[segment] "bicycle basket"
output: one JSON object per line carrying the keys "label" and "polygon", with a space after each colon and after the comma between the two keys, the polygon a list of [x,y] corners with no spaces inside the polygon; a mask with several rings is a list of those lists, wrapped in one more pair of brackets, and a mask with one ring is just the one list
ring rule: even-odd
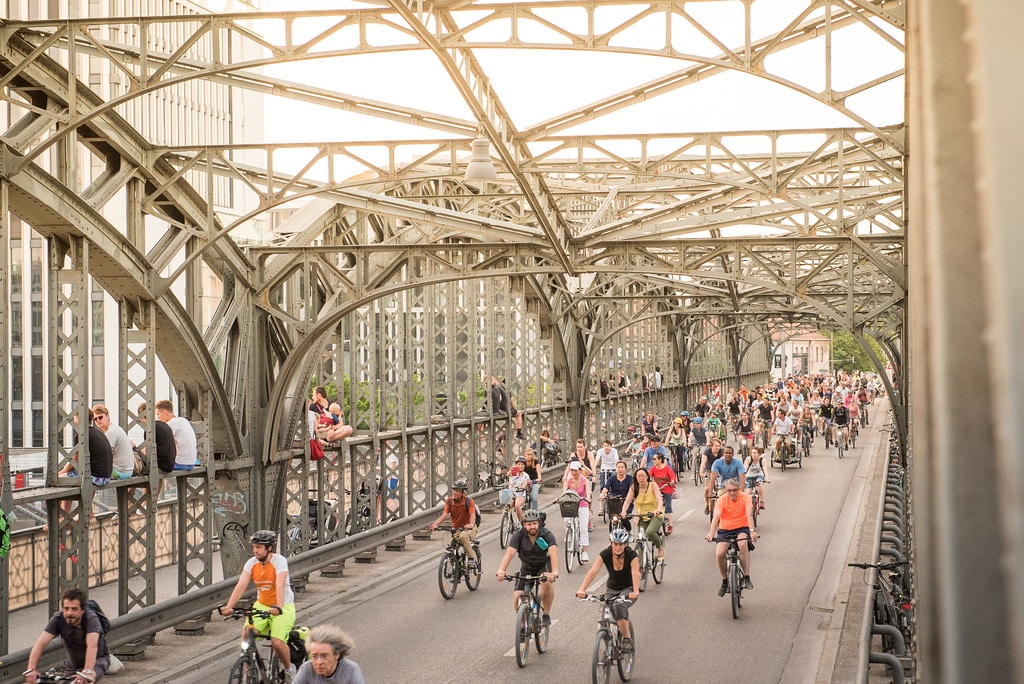
{"label": "bicycle basket", "polygon": [[621,514],[624,501],[624,499],[617,497],[608,497],[605,503],[608,515],[611,516]]}
{"label": "bicycle basket", "polygon": [[514,500],[514,492],[510,489],[502,489],[499,494],[500,500],[500,505],[504,506],[512,504]]}
{"label": "bicycle basket", "polygon": [[577,492],[570,490],[565,490],[559,497],[558,502],[562,518],[573,518],[578,516],[580,501],[580,497]]}

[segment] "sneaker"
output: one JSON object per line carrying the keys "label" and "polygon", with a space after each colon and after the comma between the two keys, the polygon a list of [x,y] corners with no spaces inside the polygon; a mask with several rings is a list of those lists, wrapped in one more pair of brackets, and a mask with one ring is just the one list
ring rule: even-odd
{"label": "sneaker", "polygon": [[297,673],[297,669],[295,665],[291,664],[288,670],[284,674],[284,681],[288,684],[292,683]]}
{"label": "sneaker", "polygon": [[763,502],[759,502],[759,509],[761,510],[765,510],[766,506]]}
{"label": "sneaker", "polygon": [[548,613],[544,613],[542,617],[542,621],[543,625],[545,628],[550,627],[551,623],[551,619],[549,614]]}
{"label": "sneaker", "polygon": [[522,431],[517,431],[516,438],[522,440],[526,440],[525,436]]}
{"label": "sneaker", "polygon": [[633,643],[632,638],[623,638],[621,645],[621,652],[627,654],[633,652]]}
{"label": "sneaker", "polygon": [[580,562],[583,563],[587,563],[589,560],[589,555],[587,551],[582,551],[580,557]]}
{"label": "sneaker", "polygon": [[704,515],[709,515],[710,511],[709,507],[706,503],[704,511]]}
{"label": "sneaker", "polygon": [[744,588],[750,590],[748,589],[753,589],[753,585],[750,577],[748,576],[744,576],[743,580]]}
{"label": "sneaker", "polygon": [[728,584],[728,580],[723,580],[721,585],[718,591],[718,596],[722,597],[728,592],[729,588]]}

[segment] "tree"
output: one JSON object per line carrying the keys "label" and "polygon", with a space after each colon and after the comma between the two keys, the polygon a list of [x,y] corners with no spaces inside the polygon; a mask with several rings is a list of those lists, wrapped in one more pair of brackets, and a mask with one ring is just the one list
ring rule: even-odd
{"label": "tree", "polygon": [[[833,370],[839,369],[872,372],[876,371],[871,359],[851,333],[844,331],[833,331],[823,330],[819,332],[831,340],[831,356],[833,360]],[[886,357],[882,348],[874,339],[868,336],[866,339],[868,344],[878,358],[884,362]],[[853,359],[852,364],[849,359]]]}

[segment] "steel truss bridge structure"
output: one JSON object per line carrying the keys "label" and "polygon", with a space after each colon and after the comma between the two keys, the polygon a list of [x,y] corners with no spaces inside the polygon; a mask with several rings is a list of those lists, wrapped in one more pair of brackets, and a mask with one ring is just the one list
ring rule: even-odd
{"label": "steel truss bridge structure", "polygon": [[[117,566],[107,570],[121,585],[121,613],[154,603],[156,562],[171,527],[180,594],[211,583],[213,543],[229,547],[254,526],[308,530],[309,501],[337,497],[349,520],[285,542],[289,553],[433,507],[456,475],[477,479],[512,427],[483,407],[490,374],[506,378],[532,435],[547,426],[563,437],[620,433],[630,419],[648,408],[666,415],[709,386],[762,382],[768,372],[770,335],[780,330],[840,329],[881,343],[898,430],[908,435],[908,125],[904,120],[879,121],[867,103],[871,96],[906,98],[908,6],[905,0],[815,0],[803,2],[392,2],[346,10],[0,21],[0,95],[11,107],[0,163],[0,300],[12,297],[11,221],[24,222],[45,239],[48,486],[17,495],[17,503],[43,502],[50,525],[45,595],[54,604],[60,587],[99,582],[90,560],[102,543],[88,534],[92,482],[55,476],[85,446],[69,438],[90,401],[91,310],[97,291],[117,303],[121,426],[152,425],[158,367],[172,379],[180,412],[196,424],[204,464],[177,479],[175,518],[158,526],[157,473],[118,483]],[[375,138],[349,126],[326,139],[291,142],[241,138],[225,126],[188,139],[162,134],[149,115],[182,92],[270,97],[402,125],[417,135]],[[709,131],[646,130],[649,103],[699,90],[703,83],[738,74],[797,94],[844,125]],[[520,94],[504,94],[489,56],[542,52],[586,59],[657,59],[671,68],[636,72],[629,87],[532,121],[521,115]],[[281,77],[275,68],[399,56],[422,59],[446,78],[444,95],[459,103],[451,112],[428,100],[409,106]],[[335,386],[356,434],[321,463],[307,461],[307,390],[313,382]],[[603,398],[597,380],[620,370],[633,375],[657,366],[665,373],[661,390]],[[499,178],[484,184],[463,180],[472,139],[487,139]],[[928,47],[955,21],[952,0],[919,11]],[[910,103],[937,114],[913,132],[926,155],[951,105],[922,97]],[[24,572],[14,555],[0,586],[0,611],[27,599],[11,583]],[[923,647],[949,646],[932,666],[962,672],[961,654],[933,628]],[[277,240],[256,242],[236,238],[272,215],[283,216]],[[922,55],[919,76],[924,80],[964,51]],[[393,483],[393,496],[374,506],[379,481]],[[991,628],[991,648],[1021,636]],[[999,625],[1023,624],[1020,600]],[[1005,664],[1024,649],[1005,647],[994,661]],[[951,199],[929,196],[931,217]],[[0,378],[9,379],[8,357],[0,355]],[[715,18],[704,11],[712,3],[728,10]],[[9,341],[11,322],[3,317],[0,332]],[[793,68],[793,53],[813,67]],[[2,412],[0,440],[11,430]],[[937,175],[929,189],[949,189]]]}

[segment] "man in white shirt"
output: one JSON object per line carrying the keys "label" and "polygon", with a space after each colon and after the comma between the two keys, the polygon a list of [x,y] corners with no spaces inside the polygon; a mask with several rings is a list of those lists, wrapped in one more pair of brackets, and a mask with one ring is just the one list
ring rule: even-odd
{"label": "man in white shirt", "polygon": [[105,405],[98,404],[92,409],[94,416],[93,424],[104,432],[110,444],[113,456],[112,479],[127,479],[133,476],[135,463],[131,441],[124,429],[117,425],[111,423],[109,411]]}
{"label": "man in white shirt", "polygon": [[192,470],[198,462],[197,439],[195,432],[190,422],[183,417],[176,417],[173,411],[173,404],[168,400],[159,400],[154,407],[157,419],[167,424],[172,430],[176,448],[176,458],[174,470]]}

